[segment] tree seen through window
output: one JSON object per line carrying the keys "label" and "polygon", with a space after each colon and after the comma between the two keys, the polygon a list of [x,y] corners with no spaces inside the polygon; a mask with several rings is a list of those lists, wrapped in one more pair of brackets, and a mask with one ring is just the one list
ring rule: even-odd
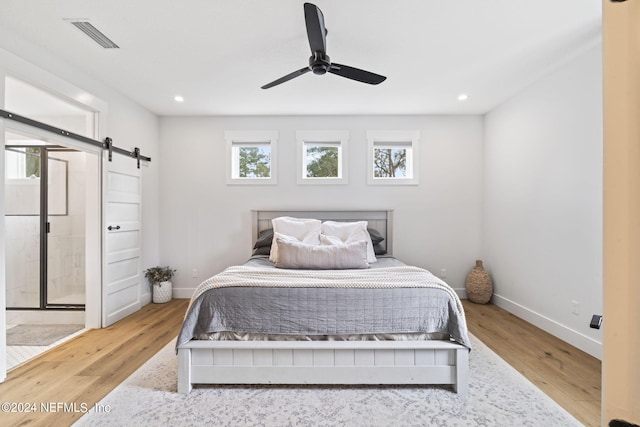
{"label": "tree seen through window", "polygon": [[239,147],[239,178],[269,178],[271,175],[271,155],[269,146],[253,146],[249,147]]}
{"label": "tree seen through window", "polygon": [[25,150],[26,155],[25,164],[25,174],[27,178],[32,177],[40,177],[40,148],[34,147],[27,147]]}
{"label": "tree seen through window", "polygon": [[306,177],[311,178],[332,178],[339,177],[339,150],[337,146],[321,146],[307,145],[306,150]]}
{"label": "tree seen through window", "polygon": [[407,176],[407,150],[404,148],[374,148],[374,178],[402,178]]}

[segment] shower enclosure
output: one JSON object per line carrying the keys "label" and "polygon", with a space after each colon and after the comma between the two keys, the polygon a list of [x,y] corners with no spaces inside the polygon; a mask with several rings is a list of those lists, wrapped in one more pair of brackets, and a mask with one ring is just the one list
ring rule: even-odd
{"label": "shower enclosure", "polygon": [[6,304],[8,310],[84,310],[85,302],[85,153],[33,139],[23,135],[7,133],[5,139],[5,191],[6,251]]}

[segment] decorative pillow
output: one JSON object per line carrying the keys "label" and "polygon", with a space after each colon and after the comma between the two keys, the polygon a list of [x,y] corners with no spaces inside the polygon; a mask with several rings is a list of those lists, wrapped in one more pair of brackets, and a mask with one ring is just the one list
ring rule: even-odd
{"label": "decorative pillow", "polygon": [[339,237],[330,235],[320,234],[320,237],[319,235],[321,245],[343,245],[345,244]]}
{"label": "decorative pillow", "polygon": [[375,229],[370,228],[366,228],[371,238],[372,242],[374,246],[382,242],[384,239],[380,233],[380,232]]}
{"label": "decorative pillow", "polygon": [[260,232],[255,244],[253,248],[256,249],[268,246],[270,247],[272,244],[272,242],[274,231],[273,229],[267,229]]}
{"label": "decorative pillow", "polygon": [[[252,257],[254,255],[270,255],[271,246],[262,246],[264,247],[255,248],[252,253]],[[375,246],[374,249],[375,251]]]}
{"label": "decorative pillow", "polygon": [[374,252],[376,256],[383,255],[387,254],[387,251],[385,247],[381,244],[377,244],[373,246]]}
{"label": "decorative pillow", "polygon": [[321,228],[321,221],[316,219],[308,219],[288,217],[280,217],[272,219],[272,223],[274,232],[270,254],[270,260],[276,263],[278,256],[278,248],[276,244],[276,238],[280,233],[281,236],[287,236],[295,240],[312,245],[320,245],[319,236]]}
{"label": "decorative pillow", "polygon": [[321,232],[323,235],[337,238],[344,243],[351,243],[357,241],[365,241],[367,245],[367,259],[369,263],[376,262],[375,254],[373,248],[371,238],[367,230],[367,221],[345,222],[326,221],[322,223]]}
{"label": "decorative pillow", "polygon": [[296,241],[278,238],[277,234],[274,240],[278,249],[278,258],[274,265],[279,268],[298,269],[359,269],[368,268],[369,264],[367,260],[367,246],[365,241],[358,241],[347,244],[331,245],[309,245]]}

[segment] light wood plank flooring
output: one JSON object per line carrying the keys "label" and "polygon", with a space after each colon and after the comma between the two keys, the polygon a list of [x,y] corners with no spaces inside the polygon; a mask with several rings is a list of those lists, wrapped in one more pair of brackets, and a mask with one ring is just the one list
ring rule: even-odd
{"label": "light wood plank flooring", "polygon": [[[139,312],[105,329],[89,331],[10,372],[6,381],[0,385],[0,402],[36,402],[39,412],[29,413],[2,413],[0,417],[3,426],[20,425],[64,426],[72,424],[81,416],[81,412],[40,412],[40,402],[75,403],[79,411],[83,402],[89,409],[177,335],[188,300],[173,300],[166,304],[149,304]],[[470,331],[571,413],[585,425],[600,426],[600,362],[493,305],[477,305],[464,301]]]}
{"label": "light wood plank flooring", "polygon": [[[0,423],[4,426],[14,425],[61,426],[72,425],[82,414],[81,403],[91,408],[177,335],[189,300],[181,299],[164,304],[148,304],[138,312],[104,329],[90,330],[8,373],[7,380],[0,385],[0,402],[27,403],[36,403],[37,412],[25,413],[0,413]],[[48,402],[75,403],[77,408],[66,412],[62,406],[58,412],[42,412],[39,404]]]}
{"label": "light wood plank flooring", "polygon": [[595,358],[494,305],[479,305],[463,300],[469,331],[564,408],[586,426],[600,426],[601,390],[601,362]]}

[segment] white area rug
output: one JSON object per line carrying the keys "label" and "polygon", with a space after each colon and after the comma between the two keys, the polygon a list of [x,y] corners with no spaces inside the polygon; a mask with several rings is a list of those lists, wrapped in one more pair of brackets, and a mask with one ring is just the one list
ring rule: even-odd
{"label": "white area rug", "polygon": [[476,338],[471,336],[474,348],[470,354],[470,389],[466,396],[456,395],[449,387],[429,386],[218,386],[198,386],[188,395],[177,394],[177,358],[174,352],[174,342],[170,343],[100,402],[103,409],[109,404],[109,412],[88,412],[74,426],[156,426],[161,425],[186,426],[375,426],[581,426],[579,422]]}

